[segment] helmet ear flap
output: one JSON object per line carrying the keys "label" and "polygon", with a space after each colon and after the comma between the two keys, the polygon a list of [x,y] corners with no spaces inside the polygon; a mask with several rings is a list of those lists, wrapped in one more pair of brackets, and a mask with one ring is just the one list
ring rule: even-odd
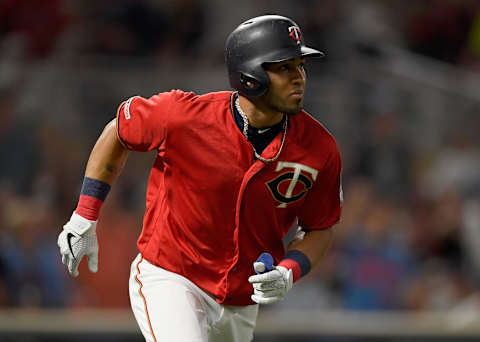
{"label": "helmet ear flap", "polygon": [[237,75],[240,87],[235,88],[238,90],[244,95],[250,97],[257,97],[261,96],[266,93],[269,87],[269,81],[268,77],[262,67],[257,68],[261,70],[256,70],[252,67],[252,74],[241,72]]}
{"label": "helmet ear flap", "polygon": [[260,82],[259,82],[254,78],[243,73],[241,73],[240,76],[240,81],[243,86],[248,90],[254,91],[258,91],[261,86]]}

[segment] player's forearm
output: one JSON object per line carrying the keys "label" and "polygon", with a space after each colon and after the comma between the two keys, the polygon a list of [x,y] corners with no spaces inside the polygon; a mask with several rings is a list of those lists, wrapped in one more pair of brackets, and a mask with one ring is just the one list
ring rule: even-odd
{"label": "player's forearm", "polygon": [[62,257],[62,262],[67,266],[70,273],[74,276],[78,275],[78,266],[84,255],[88,257],[88,266],[91,272],[97,272],[98,266],[98,244],[96,232],[97,223],[102,205],[107,196],[111,186],[120,173],[126,161],[129,151],[123,147],[116,135],[115,119],[108,123],[94,146],[87,164],[85,175],[76,209],[60,234],[57,241]]}
{"label": "player's forearm", "polygon": [[110,190],[111,186],[120,174],[128,156],[128,151],[117,138],[116,131],[115,120],[112,120],[105,128],[95,145],[90,155],[87,165],[84,179],[77,206],[75,213],[84,218],[91,221],[97,221],[101,208]]}
{"label": "player's forearm", "polygon": [[323,258],[327,252],[333,241],[334,236],[334,232],[333,227],[329,228],[330,229],[316,230],[307,232],[302,240],[296,240],[291,243],[288,247],[287,252],[293,250],[297,250],[305,254],[308,258],[311,264],[312,269],[316,267],[320,262]]}
{"label": "player's forearm", "polygon": [[129,151],[119,141],[116,134],[115,120],[113,120],[107,124],[101,135],[98,139],[90,155],[86,168],[85,177],[96,179],[111,185],[113,184],[120,174],[128,157]]}

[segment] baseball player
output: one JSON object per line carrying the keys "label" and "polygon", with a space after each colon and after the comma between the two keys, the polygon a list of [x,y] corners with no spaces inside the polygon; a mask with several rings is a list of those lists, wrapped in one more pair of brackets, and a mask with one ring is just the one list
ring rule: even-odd
{"label": "baseball player", "polygon": [[[332,241],[332,226],[339,220],[341,212],[341,161],[335,140],[323,126],[302,110],[306,79],[304,66],[306,58],[323,56],[322,52],[305,46],[300,27],[293,21],[283,16],[269,15],[252,18],[238,26],[226,39],[225,56],[232,91],[215,92],[202,95],[176,90],[160,93],[149,98],[135,96],[120,104],[115,119],[108,123],[91,152],[77,207],[58,238],[62,261],[73,276],[77,276],[79,262],[86,254],[90,271],[96,272],[98,248],[96,227],[100,209],[113,183],[120,173],[130,151],[158,151],[149,178],[143,227],[138,243],[139,254],[132,263],[129,287],[132,310],[146,341],[252,341],[259,304],[270,304],[282,300],[295,283],[319,263]],[[297,220],[301,230],[286,251],[282,239]],[[256,261],[263,252],[273,256],[273,265],[264,259]]]}

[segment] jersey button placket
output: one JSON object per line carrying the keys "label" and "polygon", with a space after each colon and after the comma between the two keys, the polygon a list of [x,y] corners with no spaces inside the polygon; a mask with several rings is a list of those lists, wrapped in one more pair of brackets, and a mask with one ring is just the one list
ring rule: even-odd
{"label": "jersey button placket", "polygon": [[[234,237],[235,235],[233,250],[233,256],[232,260],[233,264],[226,276],[226,293],[228,293],[229,287],[229,281],[231,277],[231,273],[239,269],[237,264],[238,260],[239,250],[240,249],[238,236],[239,234],[238,230],[240,229],[240,211],[242,206],[243,196],[250,180],[265,167],[265,163],[259,160],[256,160],[245,174],[237,199],[235,218],[235,228]],[[226,298],[229,298],[228,294]]]}

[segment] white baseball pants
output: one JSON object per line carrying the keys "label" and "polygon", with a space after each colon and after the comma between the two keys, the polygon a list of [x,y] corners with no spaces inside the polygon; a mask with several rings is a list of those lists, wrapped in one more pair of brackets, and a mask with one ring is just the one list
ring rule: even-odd
{"label": "white baseball pants", "polygon": [[241,306],[228,306],[217,303],[214,297],[202,290],[189,280],[184,277],[156,266],[147,261],[139,254],[132,263],[129,284],[130,300],[133,312],[141,331],[147,342],[243,342],[252,341],[258,310],[258,305]]}

